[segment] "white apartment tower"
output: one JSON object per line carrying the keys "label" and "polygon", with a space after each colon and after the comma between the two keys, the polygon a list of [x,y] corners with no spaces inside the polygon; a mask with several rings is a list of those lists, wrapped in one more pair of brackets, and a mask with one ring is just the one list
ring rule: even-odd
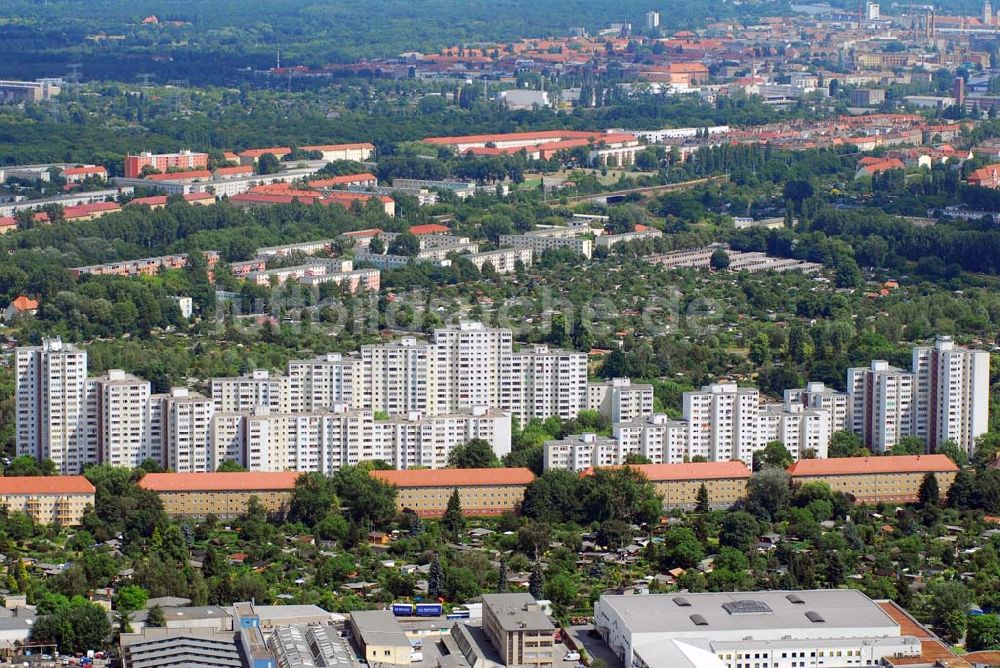
{"label": "white apartment tower", "polygon": [[849,403],[850,429],[862,438],[863,443],[875,452],[880,453],[890,452],[900,438],[912,435],[914,420],[914,374],[890,365],[886,361],[874,360],[869,367],[848,368],[847,384]]}
{"label": "white apartment tower", "polygon": [[430,414],[437,412],[437,395],[436,348],[430,344],[419,342],[413,337],[405,337],[396,342],[384,345],[362,346],[361,351],[362,383],[359,389],[363,407],[392,414],[403,414],[414,411]]}
{"label": "white apartment tower", "polygon": [[502,359],[512,352],[512,332],[508,329],[485,328],[481,322],[462,322],[456,327],[437,329],[434,333],[438,379],[438,411],[449,412],[473,406],[500,406],[501,382]]}
{"label": "white apartment tower", "polygon": [[588,383],[587,390],[587,408],[605,415],[613,422],[625,422],[651,416],[654,410],[654,396],[652,384],[633,384],[629,378],[615,378],[604,382]]}
{"label": "white apartment tower", "polygon": [[171,392],[163,401],[162,416],[167,468],[176,472],[205,472],[215,470],[212,466],[214,462],[210,449],[211,443],[211,426],[214,409],[213,400],[199,393],[190,391],[186,388],[173,388]]}
{"label": "white apartment tower", "polygon": [[976,437],[987,431],[988,423],[990,358],[988,352],[955,346],[950,336],[939,336],[932,346],[914,347],[912,355],[912,368],[915,378],[913,435],[925,439],[930,453],[947,440],[951,440],[972,455]]}
{"label": "white apartment tower", "polygon": [[703,457],[709,461],[725,461],[740,459],[749,466],[752,462],[753,452],[762,445],[757,435],[757,420],[760,403],[760,393],[756,388],[740,388],[734,383],[705,385],[700,391],[685,392],[683,396],[683,418],[688,422],[689,436],[689,457]]}
{"label": "white apartment tower", "polygon": [[503,358],[502,365],[500,409],[509,412],[524,424],[534,417],[543,418],[557,416],[565,420],[577,418],[580,407],[586,405],[587,393],[587,359],[585,353],[550,348],[545,345],[536,345],[527,349],[512,353]]}
{"label": "white apartment tower", "polygon": [[56,338],[44,340],[41,346],[19,347],[16,352],[15,394],[17,415],[16,436],[16,454],[53,460],[60,474],[79,474],[86,465],[98,462],[97,446],[93,432],[93,424],[88,423],[87,353]]}
{"label": "white apartment tower", "polygon": [[784,391],[784,403],[801,403],[805,408],[827,411],[829,418],[829,430],[831,434],[848,429],[849,399],[847,393],[838,391],[828,387],[823,382],[808,382],[805,388],[792,389]]}
{"label": "white apartment tower", "polygon": [[150,428],[151,412],[150,383],[120,370],[109,370],[105,376],[89,379],[91,403],[91,420],[96,419],[96,430],[99,447],[99,460],[103,463],[118,467],[135,468],[150,458],[159,462],[162,452],[152,440]]}

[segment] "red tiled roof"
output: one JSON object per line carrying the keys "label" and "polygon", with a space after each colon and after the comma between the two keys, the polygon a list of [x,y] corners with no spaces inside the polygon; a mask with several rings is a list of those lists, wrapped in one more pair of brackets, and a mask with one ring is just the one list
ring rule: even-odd
{"label": "red tiled roof", "polygon": [[421,142],[431,144],[463,144],[518,140],[552,140],[582,138],[584,139],[601,135],[599,131],[590,132],[582,131],[558,130],[541,131],[514,133],[438,137],[426,138]]}
{"label": "red tiled roof", "polygon": [[15,226],[16,228],[17,223],[16,219],[11,216],[6,217],[0,217],[0,227],[4,227]]}
{"label": "red tiled roof", "polygon": [[439,224],[435,224],[414,225],[409,228],[409,232],[415,235],[440,234],[447,234],[450,232],[450,228]]}
{"label": "red tiled roof", "polygon": [[510,485],[527,485],[535,479],[534,473],[529,468],[480,468],[478,469],[455,469],[385,470],[377,470],[370,472],[373,477],[398,487],[456,487]]}
{"label": "red tiled roof", "polygon": [[107,174],[107,170],[102,166],[93,166],[89,167],[74,167],[65,169],[62,173],[63,176],[75,176],[93,174]]}
{"label": "red tiled roof", "polygon": [[372,174],[368,173],[361,173],[357,174],[350,174],[308,181],[308,186],[315,188],[321,188],[367,181],[375,181],[376,177]]}
{"label": "red tiled roof", "polygon": [[209,200],[215,200],[215,196],[211,193],[207,192],[198,192],[194,193],[186,193],[181,196],[185,201],[190,202]]}
{"label": "red tiled roof", "polygon": [[321,201],[321,197],[317,193],[310,196],[283,194],[277,194],[249,192],[235,195],[230,198],[230,201],[237,202],[243,202],[263,204],[290,204],[297,200],[307,204],[313,203],[317,201]]}
{"label": "red tiled roof", "polygon": [[97,203],[86,204],[75,206],[65,207],[64,212],[65,219],[70,219],[78,217],[88,216],[94,213],[112,211],[118,211],[122,208],[118,204],[111,202],[95,202]]}
{"label": "red tiled roof", "polygon": [[186,180],[184,179],[212,179],[212,172],[206,169],[193,170],[146,175],[146,180],[155,181]]}
{"label": "red tiled roof", "polygon": [[921,455],[856,457],[821,459],[801,459],[786,470],[794,477],[801,476],[850,475],[884,473],[958,472],[958,467],[946,455],[938,454]]}
{"label": "red tiled roof", "polygon": [[253,167],[249,165],[238,165],[240,166],[219,167],[215,170],[217,174],[225,175],[236,174],[253,174]]}
{"label": "red tiled roof", "polygon": [[375,146],[370,143],[350,143],[346,144],[320,145],[306,146],[300,147],[304,150],[309,151],[328,151],[358,149],[367,149],[374,150]]}
{"label": "red tiled roof", "polygon": [[18,476],[0,477],[0,495],[23,494],[95,494],[95,487],[83,476],[42,476],[36,477]]}
{"label": "red tiled roof", "polygon": [[346,236],[354,238],[365,238],[378,236],[383,231],[379,228],[370,228],[372,229],[359,230],[357,231],[347,232],[342,236]]}
{"label": "red tiled roof", "polygon": [[39,306],[39,302],[24,295],[21,295],[12,301],[12,304],[16,310],[23,312],[33,310],[37,310]]}
{"label": "red tiled roof", "polygon": [[156,492],[236,491],[244,491],[291,490],[300,476],[300,472],[211,472],[207,473],[148,473],[140,481],[138,486]]}
{"label": "red tiled roof", "polygon": [[158,195],[156,196],[140,197],[129,201],[125,206],[137,206],[141,205],[154,206],[161,206],[167,203],[167,195]]}
{"label": "red tiled roof", "polygon": [[271,154],[277,156],[283,156],[291,153],[291,148],[287,147],[271,147],[265,148],[247,149],[239,153],[239,157],[249,157],[258,158],[265,154]]}
{"label": "red tiled roof", "polygon": [[[698,462],[674,464],[655,464],[633,465],[629,467],[639,471],[645,475],[647,479],[654,482],[663,481],[704,480],[734,478],[750,478],[751,472],[742,461],[726,461],[724,462]],[[584,471],[581,475],[592,475],[595,469],[591,468]],[[622,468],[617,466],[602,468]]]}

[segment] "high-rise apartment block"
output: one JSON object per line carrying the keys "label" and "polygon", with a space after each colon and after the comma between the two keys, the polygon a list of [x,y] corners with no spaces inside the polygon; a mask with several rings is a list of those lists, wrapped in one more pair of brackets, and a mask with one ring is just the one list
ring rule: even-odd
{"label": "high-rise apartment block", "polygon": [[913,348],[912,368],[915,378],[913,435],[925,440],[930,453],[946,441],[952,440],[968,453],[973,453],[976,437],[986,432],[988,427],[990,361],[988,352],[957,347],[950,337],[942,336],[931,346]]}
{"label": "high-rise apartment block", "polygon": [[887,361],[876,360],[868,367],[848,368],[847,389],[849,399],[851,431],[861,436],[863,442],[875,452],[882,453],[889,451],[904,437],[912,434],[914,399],[914,377],[912,373],[890,365]]}
{"label": "high-rise apartment block", "polygon": [[58,339],[45,339],[41,346],[17,348],[15,359],[16,372],[15,387],[17,419],[16,430],[16,450],[18,455],[27,455],[40,459],[51,459],[61,474],[76,474],[81,472],[84,466],[97,462],[97,446],[88,417],[87,353]]}
{"label": "high-rise apartment block", "polygon": [[104,462],[133,468],[149,458],[178,473],[214,470],[229,459],[253,471],[294,470],[332,472],[344,465],[377,458],[399,468],[445,468],[451,449],[472,439],[484,439],[500,457],[510,451],[512,414],[524,421],[555,415],[571,420],[587,405],[586,354],[537,346],[514,352],[511,331],[465,321],[458,326],[438,329],[429,343],[409,336],[383,345],[363,346],[359,352],[348,355],[333,354],[289,363],[286,375],[257,370],[243,376],[210,379],[210,397],[184,388],[174,388],[167,394],[151,394],[150,384],[116,369],[99,378],[87,378],[87,353],[56,340],[17,349],[18,453],[54,460],[62,473],[77,473],[87,464]]}

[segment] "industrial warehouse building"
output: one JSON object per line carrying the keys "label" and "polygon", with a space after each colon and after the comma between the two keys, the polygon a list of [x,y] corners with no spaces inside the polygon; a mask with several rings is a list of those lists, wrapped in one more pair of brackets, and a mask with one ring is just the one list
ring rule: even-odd
{"label": "industrial warehouse building", "polygon": [[903,635],[899,623],[874,601],[856,590],[810,590],[793,592],[781,591],[670,594],[638,596],[603,595],[595,606],[595,626],[610,648],[628,666],[647,668],[791,668],[809,667],[840,668],[881,665],[884,658],[921,656],[922,648],[918,638]]}

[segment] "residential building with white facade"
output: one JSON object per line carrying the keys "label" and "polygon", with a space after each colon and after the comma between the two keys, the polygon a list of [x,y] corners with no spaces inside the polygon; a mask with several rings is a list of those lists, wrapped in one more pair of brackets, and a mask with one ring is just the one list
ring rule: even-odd
{"label": "residential building with white facade", "polygon": [[755,388],[739,388],[734,382],[704,386],[700,391],[691,391],[683,393],[683,417],[688,422],[689,434],[689,457],[703,457],[709,461],[722,461],[738,459],[749,465],[752,461],[753,452],[762,446],[757,433],[757,421],[760,404],[760,392]]}
{"label": "residential building with white facade", "polygon": [[120,370],[109,370],[105,376],[87,379],[90,385],[91,415],[96,417],[97,441],[99,445],[99,458],[102,463],[118,467],[135,468],[148,458],[159,460],[162,452],[151,439],[150,428],[150,383]]}
{"label": "residential building with white facade", "polygon": [[950,336],[939,336],[931,346],[914,347],[912,355],[912,370],[915,377],[913,435],[926,441],[929,452],[934,452],[938,446],[951,439],[971,455],[975,446],[975,439],[988,430],[990,356],[988,352],[956,346]]}
{"label": "residential building with white facade", "polygon": [[814,457],[823,458],[827,457],[831,434],[829,413],[821,409],[808,409],[802,403],[788,402],[782,404],[768,404],[761,407],[758,418],[758,441],[761,448],[771,441],[780,441],[796,461],[808,452]]}
{"label": "residential building with white facade", "polygon": [[830,421],[829,430],[831,434],[848,429],[849,403],[849,398],[846,392],[841,392],[827,387],[823,382],[808,382],[805,388],[790,389],[784,391],[784,402],[800,403],[807,408],[827,411]]}
{"label": "residential building with white facade", "polygon": [[615,378],[601,382],[592,382],[587,384],[587,409],[598,412],[607,417],[613,422],[623,422],[653,415],[654,404],[653,387],[648,384],[633,384],[629,378]]}
{"label": "residential building with white facade", "polygon": [[882,454],[891,450],[902,438],[913,434],[914,414],[914,392],[915,378],[913,373],[893,366],[882,360],[874,360],[869,367],[849,368],[847,374],[847,391],[849,399],[849,411],[850,429],[861,437],[863,443],[877,453]]}
{"label": "residential building with white facade", "polygon": [[558,236],[545,234],[538,231],[524,234],[508,235],[500,235],[499,240],[500,247],[525,248],[531,249],[536,257],[542,255],[546,250],[567,248],[589,259],[593,256],[593,239],[571,236]]}
{"label": "residential building with white facade", "polygon": [[15,356],[16,454],[52,460],[61,475],[79,474],[84,466],[98,462],[98,453],[93,424],[88,422],[87,353],[56,338],[43,340],[42,346],[18,347]]}
{"label": "residential building with white facade", "polygon": [[587,353],[551,348],[546,345],[536,345],[507,355],[501,361],[501,393],[500,408],[509,412],[523,424],[535,417],[543,419],[552,416],[567,420],[576,418],[581,407],[586,405],[587,393]]}

